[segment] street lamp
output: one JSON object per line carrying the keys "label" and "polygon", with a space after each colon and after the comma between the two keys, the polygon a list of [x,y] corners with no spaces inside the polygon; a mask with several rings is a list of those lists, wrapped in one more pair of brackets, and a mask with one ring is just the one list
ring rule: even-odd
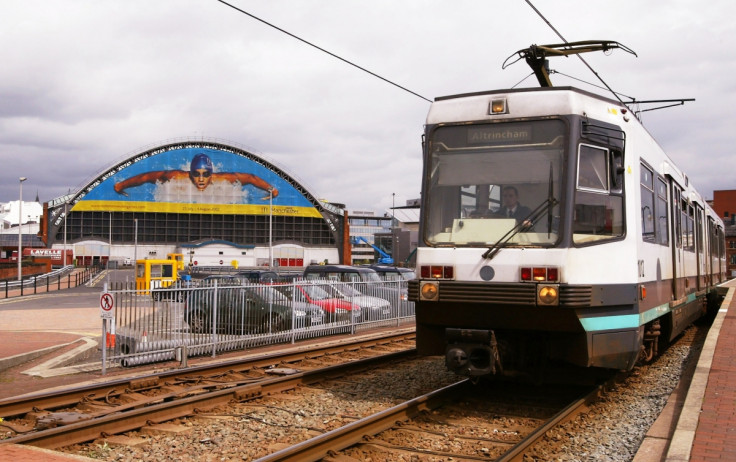
{"label": "street lamp", "polygon": [[22,265],[21,261],[22,251],[22,191],[22,183],[28,179],[25,177],[19,177],[19,220],[18,224],[19,228],[18,241],[18,253],[17,257],[18,263],[18,281],[22,281]]}
{"label": "street lamp", "polygon": [[272,269],[273,261],[272,235],[272,230],[273,208],[273,189],[272,187],[268,189],[269,195],[269,265],[269,269]]}
{"label": "street lamp", "polygon": [[137,218],[134,218],[135,229],[134,234],[134,260],[133,264],[137,269],[137,251],[138,231],[138,222]]}
{"label": "street lamp", "polygon": [[68,202],[69,198],[66,196],[64,206],[64,224],[63,249],[64,247],[63,254],[63,266],[67,266],[67,228],[68,206]]}

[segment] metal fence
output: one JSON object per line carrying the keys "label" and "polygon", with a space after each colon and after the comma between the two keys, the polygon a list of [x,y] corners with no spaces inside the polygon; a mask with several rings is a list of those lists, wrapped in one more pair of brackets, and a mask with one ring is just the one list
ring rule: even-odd
{"label": "metal fence", "polygon": [[407,281],[361,282],[348,283],[323,280],[297,280],[281,283],[258,284],[225,276],[199,281],[180,281],[172,286],[152,289],[137,289],[134,284],[120,284],[107,288],[113,299],[113,317],[108,327],[103,358],[103,371],[107,365],[130,366],[161,361],[177,360],[185,364],[189,356],[209,355],[277,343],[293,343],[298,340],[339,334],[354,333],[371,328],[414,323],[414,303],[407,301]]}
{"label": "metal fence", "polygon": [[26,277],[22,281],[12,280],[14,281],[7,280],[0,282],[0,296],[6,298],[48,292],[55,290],[66,289],[87,283],[91,278],[100,272],[100,267],[96,266],[75,270],[75,267],[70,264],[59,269],[41,275]]}

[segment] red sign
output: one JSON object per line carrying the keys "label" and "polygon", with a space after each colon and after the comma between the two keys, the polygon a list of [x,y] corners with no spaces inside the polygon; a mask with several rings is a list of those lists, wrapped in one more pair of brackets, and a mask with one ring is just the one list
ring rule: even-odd
{"label": "red sign", "polygon": [[114,298],[110,293],[106,292],[101,294],[100,299],[100,314],[102,318],[113,318]]}

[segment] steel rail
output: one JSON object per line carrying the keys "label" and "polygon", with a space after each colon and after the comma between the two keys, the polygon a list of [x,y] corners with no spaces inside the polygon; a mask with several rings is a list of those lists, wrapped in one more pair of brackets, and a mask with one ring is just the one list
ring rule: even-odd
{"label": "steel rail", "polygon": [[339,344],[331,344],[310,350],[303,348],[298,351],[279,352],[249,357],[158,373],[125,378],[98,384],[86,385],[47,393],[43,392],[24,396],[0,400],[0,417],[4,418],[21,416],[35,410],[53,410],[75,405],[91,398],[102,398],[116,392],[121,393],[127,390],[135,391],[156,386],[178,378],[189,378],[199,375],[204,376],[233,371],[236,372],[268,367],[280,364],[292,363],[302,360],[352,351],[358,351],[372,347],[392,345],[412,339],[416,335],[412,332],[402,332],[380,337],[361,339]]}
{"label": "steel rail", "polygon": [[[470,378],[456,383],[393,407],[311,439],[255,460],[258,462],[308,462],[321,460],[334,451],[340,451],[361,442],[370,443],[367,437],[376,435],[395,426],[397,422],[411,420],[424,411],[436,409],[470,385]],[[584,411],[590,403],[596,400],[603,386],[599,386],[567,406],[517,444],[495,461],[522,461],[524,454],[551,429],[569,420],[579,413]],[[454,453],[453,457],[464,459],[462,455]]]}
{"label": "steel rail", "polygon": [[596,401],[606,386],[600,385],[576,400],[564,408],[556,414],[543,425],[539,427],[524,438],[494,462],[522,462],[526,453],[552,429],[570,420],[579,414],[585,411],[592,402]]}
{"label": "steel rail", "polygon": [[415,354],[415,350],[406,350],[353,361],[347,363],[270,379],[254,383],[216,390],[201,394],[123,412],[116,412],[104,416],[14,437],[1,441],[7,444],[26,444],[49,449],[53,449],[93,440],[102,436],[116,434],[141,428],[152,423],[158,423],[196,414],[197,412],[236,400],[242,401],[291,389],[303,384],[311,384],[325,379],[347,374],[393,360],[404,358]]}
{"label": "steel rail", "polygon": [[368,435],[375,435],[394,426],[397,422],[413,419],[422,412],[434,409],[441,406],[458,393],[464,390],[471,383],[469,379],[464,379],[458,382],[405,402],[398,405],[311,439],[260,458],[256,462],[278,462],[289,461],[293,462],[316,461],[327,456],[330,451],[339,451],[358,443]]}

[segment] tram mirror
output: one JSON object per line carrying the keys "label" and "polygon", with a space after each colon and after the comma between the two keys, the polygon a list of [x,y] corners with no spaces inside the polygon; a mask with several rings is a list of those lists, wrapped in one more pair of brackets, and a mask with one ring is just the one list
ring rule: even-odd
{"label": "tram mirror", "polygon": [[623,154],[618,151],[611,151],[611,164],[610,168],[611,180],[612,189],[620,190],[622,186],[622,176],[625,171],[623,164]]}

